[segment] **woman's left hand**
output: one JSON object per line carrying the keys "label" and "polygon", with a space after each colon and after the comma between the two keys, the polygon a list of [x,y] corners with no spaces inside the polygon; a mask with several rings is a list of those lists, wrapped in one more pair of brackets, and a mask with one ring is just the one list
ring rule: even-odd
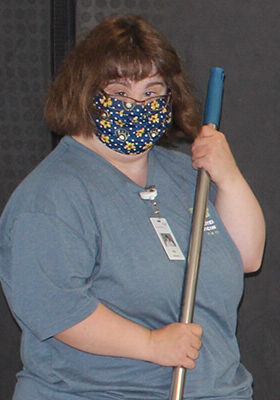
{"label": "woman's left hand", "polygon": [[208,126],[203,126],[199,135],[195,140],[192,146],[192,159],[194,168],[204,168],[208,173],[217,186],[217,193],[215,201],[215,206],[222,220],[232,239],[239,250],[243,263],[244,271],[249,272],[256,271],[260,266],[263,253],[265,238],[265,224],[262,211],[258,202],[249,186],[240,171],[235,161],[229,146],[224,135],[220,132]]}
{"label": "woman's left hand", "polygon": [[203,126],[199,135],[195,140],[192,146],[192,164],[195,169],[200,168],[204,168],[208,173],[211,179],[216,183],[218,187],[221,187],[228,182],[232,181],[233,177],[238,177],[240,173],[233,156],[227,141],[223,133],[215,130],[208,125]]}

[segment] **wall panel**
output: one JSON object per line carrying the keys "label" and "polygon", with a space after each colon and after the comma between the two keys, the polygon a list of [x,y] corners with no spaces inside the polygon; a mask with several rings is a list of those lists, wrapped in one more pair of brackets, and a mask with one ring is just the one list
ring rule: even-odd
{"label": "wall panel", "polygon": [[[44,95],[50,76],[50,2],[43,0],[9,0],[0,2],[0,75],[1,79],[0,92],[0,210],[2,210],[9,196],[17,185],[38,163],[51,149],[51,136],[43,121],[42,110]],[[19,355],[19,331],[9,311],[1,291],[0,299],[0,399],[7,400],[11,398],[15,381],[15,375],[21,366]]]}

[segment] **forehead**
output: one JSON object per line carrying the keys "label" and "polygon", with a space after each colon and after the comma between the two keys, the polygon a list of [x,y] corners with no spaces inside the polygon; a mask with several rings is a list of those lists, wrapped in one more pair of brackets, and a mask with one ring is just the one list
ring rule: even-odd
{"label": "forehead", "polygon": [[134,80],[127,78],[117,78],[109,82],[108,86],[111,85],[117,84],[122,85],[126,87],[131,87],[135,86],[142,87],[148,87],[154,85],[166,86],[164,80],[162,76],[156,73],[155,74],[151,74],[147,77],[139,80]]}
{"label": "forehead", "polygon": [[156,65],[153,61],[149,60],[135,60],[137,59],[129,60],[125,62],[121,59],[119,63],[116,63],[116,60],[112,60],[109,58],[104,66],[103,71],[103,78],[102,80],[104,85],[108,85],[109,83],[118,81],[123,83],[132,82],[132,81],[136,82],[159,75],[158,69]]}

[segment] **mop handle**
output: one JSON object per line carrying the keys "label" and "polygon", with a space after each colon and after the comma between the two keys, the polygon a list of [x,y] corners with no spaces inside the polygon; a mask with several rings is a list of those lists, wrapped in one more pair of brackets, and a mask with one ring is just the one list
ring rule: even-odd
{"label": "mop handle", "polygon": [[[193,319],[196,289],[198,276],[204,226],[207,207],[210,179],[208,173],[203,169],[199,169],[196,186],[196,191],[192,223],[189,246],[187,261],[187,271],[185,279],[181,313],[180,322],[187,323],[191,323]],[[216,67],[210,69],[205,107],[203,124],[207,124],[211,126],[216,130],[219,125],[223,90],[224,70]],[[182,400],[183,398],[186,370],[183,366],[174,368],[171,387],[170,400]]]}

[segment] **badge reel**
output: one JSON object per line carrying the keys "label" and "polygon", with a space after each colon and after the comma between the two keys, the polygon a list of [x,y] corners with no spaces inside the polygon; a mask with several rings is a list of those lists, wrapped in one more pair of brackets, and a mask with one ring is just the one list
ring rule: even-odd
{"label": "badge reel", "polygon": [[156,201],[157,193],[155,186],[149,186],[145,191],[139,192],[139,196],[140,196],[142,200],[147,200],[152,202],[153,208],[153,216],[149,218],[155,231],[167,255],[170,260],[185,260],[185,257],[180,248],[176,240],[174,235],[171,230],[167,221],[165,218],[160,217],[160,212]]}

